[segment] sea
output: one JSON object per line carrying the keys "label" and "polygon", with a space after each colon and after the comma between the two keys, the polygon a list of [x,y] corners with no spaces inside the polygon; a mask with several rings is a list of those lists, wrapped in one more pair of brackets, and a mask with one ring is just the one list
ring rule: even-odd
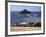
{"label": "sea", "polygon": [[10,19],[12,25],[13,24],[24,22],[41,22],[41,12],[32,12],[30,13],[34,15],[32,16],[22,16],[18,14],[20,11],[11,11],[10,13],[10,17],[11,21]]}

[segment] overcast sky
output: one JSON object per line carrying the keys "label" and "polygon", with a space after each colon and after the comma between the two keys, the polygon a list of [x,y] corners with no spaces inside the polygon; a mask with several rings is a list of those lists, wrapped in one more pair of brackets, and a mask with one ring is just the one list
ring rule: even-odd
{"label": "overcast sky", "polygon": [[25,9],[29,10],[27,11],[37,12],[41,11],[41,7],[39,6],[28,6],[16,5],[11,5],[10,8],[11,11],[21,11]]}

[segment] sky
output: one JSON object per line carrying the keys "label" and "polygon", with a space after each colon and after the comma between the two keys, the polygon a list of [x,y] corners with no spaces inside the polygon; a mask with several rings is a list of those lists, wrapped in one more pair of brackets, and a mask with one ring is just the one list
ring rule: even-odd
{"label": "sky", "polygon": [[41,11],[41,6],[28,6],[16,5],[11,5],[10,8],[11,11],[21,11],[25,9],[29,10],[27,11],[37,12]]}

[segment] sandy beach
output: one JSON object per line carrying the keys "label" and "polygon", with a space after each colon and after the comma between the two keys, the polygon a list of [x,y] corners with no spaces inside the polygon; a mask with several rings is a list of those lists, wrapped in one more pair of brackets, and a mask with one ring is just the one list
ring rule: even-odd
{"label": "sandy beach", "polygon": [[11,26],[10,32],[11,30],[11,32],[15,32],[26,31],[37,31],[41,30],[41,27],[19,27]]}

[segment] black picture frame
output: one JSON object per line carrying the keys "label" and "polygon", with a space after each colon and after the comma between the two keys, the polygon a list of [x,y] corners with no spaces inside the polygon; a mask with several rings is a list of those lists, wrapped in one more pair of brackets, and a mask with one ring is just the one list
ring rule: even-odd
{"label": "black picture frame", "polygon": [[[5,36],[19,36],[30,35],[38,35],[45,34],[45,3],[43,2],[31,2],[19,1],[5,1]],[[44,23],[43,30],[44,28],[43,33],[39,33],[27,34],[22,34],[12,35],[8,35],[8,2],[12,2],[21,3],[27,3],[38,4],[43,4],[43,9],[44,7],[43,11],[44,11],[43,17],[44,15],[43,19],[44,17],[43,22]]]}

